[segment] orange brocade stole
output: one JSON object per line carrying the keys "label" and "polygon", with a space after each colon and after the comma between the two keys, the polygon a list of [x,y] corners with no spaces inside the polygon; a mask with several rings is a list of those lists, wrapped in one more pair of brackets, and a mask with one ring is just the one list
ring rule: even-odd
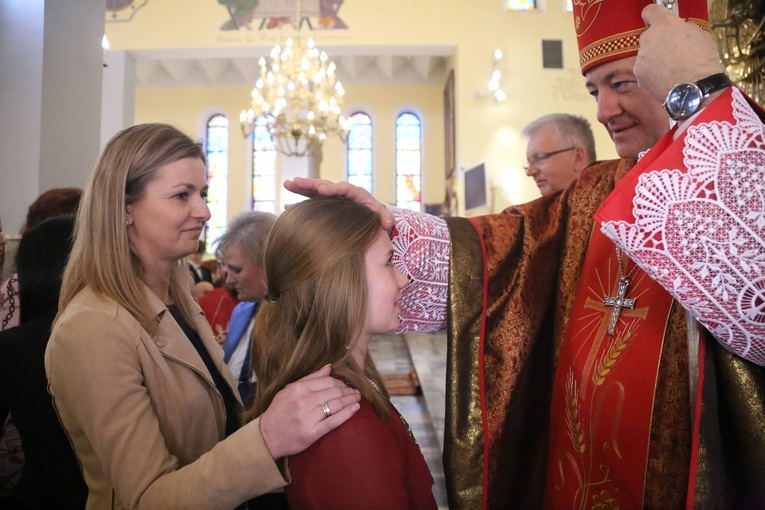
{"label": "orange brocade stole", "polygon": [[[666,324],[672,301],[671,296],[623,254],[621,258],[624,266],[620,272],[615,246],[596,226],[589,243],[583,271],[558,361],[553,393],[546,491],[546,507],[555,509],[612,508],[638,508],[642,506],[655,387]],[[624,304],[617,298],[635,299],[632,308],[623,305],[615,313],[613,305]],[[626,290],[619,290],[619,280],[623,275],[629,278]],[[608,332],[613,313],[618,316],[612,336]]]}

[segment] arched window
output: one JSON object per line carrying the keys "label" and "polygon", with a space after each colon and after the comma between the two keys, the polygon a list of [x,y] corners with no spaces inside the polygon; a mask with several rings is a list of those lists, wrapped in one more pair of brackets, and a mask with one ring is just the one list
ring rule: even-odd
{"label": "arched window", "polygon": [[372,125],[371,118],[365,113],[359,112],[350,116],[348,123],[349,127],[349,131],[347,149],[347,179],[350,183],[363,188],[372,194],[372,168],[373,162],[372,135]]}
{"label": "arched window", "polygon": [[214,253],[214,242],[224,233],[227,223],[227,191],[228,169],[228,129],[229,123],[227,117],[221,114],[216,114],[209,119],[206,129],[207,182],[209,187],[207,201],[211,214],[211,219],[206,223],[205,235],[206,249],[207,253]]}
{"label": "arched window", "polygon": [[261,117],[256,122],[256,126],[252,135],[252,206],[252,210],[276,213],[277,208],[276,197],[276,150],[267,127],[267,118]]}
{"label": "arched window", "polygon": [[403,113],[396,119],[396,173],[397,177],[396,188],[396,206],[416,211],[421,211],[421,120],[412,113]]}

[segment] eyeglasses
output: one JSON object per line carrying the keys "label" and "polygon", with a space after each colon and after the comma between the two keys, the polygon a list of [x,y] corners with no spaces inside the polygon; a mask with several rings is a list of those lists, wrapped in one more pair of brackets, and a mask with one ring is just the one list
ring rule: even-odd
{"label": "eyeglasses", "polygon": [[570,151],[575,149],[576,147],[572,146],[572,147],[546,153],[541,153],[531,157],[523,167],[524,171],[527,171],[530,167],[532,165],[538,166],[539,165],[551,157],[555,155]]}

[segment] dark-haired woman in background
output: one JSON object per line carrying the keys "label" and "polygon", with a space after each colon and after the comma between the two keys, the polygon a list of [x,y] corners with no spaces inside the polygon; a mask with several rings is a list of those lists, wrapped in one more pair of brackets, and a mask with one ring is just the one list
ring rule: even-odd
{"label": "dark-haired woman in background", "polygon": [[48,393],[44,364],[44,354],[57,308],[62,276],[70,250],[74,224],[74,216],[64,216],[49,219],[26,231],[21,239],[16,256],[20,298],[24,303],[19,326],[0,332],[0,418],[4,419],[9,411],[21,436],[25,462],[21,478],[9,503],[11,509],[43,509],[52,508],[64,510],[84,508],[87,495],[87,489],[70,443],[59,422]]}

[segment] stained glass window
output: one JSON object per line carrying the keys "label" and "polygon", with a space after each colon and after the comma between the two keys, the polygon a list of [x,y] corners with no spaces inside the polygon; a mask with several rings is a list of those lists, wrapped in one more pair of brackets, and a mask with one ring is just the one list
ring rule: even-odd
{"label": "stained glass window", "polygon": [[372,144],[372,125],[371,118],[365,113],[359,112],[350,116],[349,121],[349,132],[347,148],[347,179],[350,183],[363,188],[372,193],[372,163],[373,159]]}
{"label": "stained glass window", "polygon": [[421,211],[421,120],[412,113],[403,113],[396,119],[396,172],[397,176],[396,191],[396,206],[416,211]]}
{"label": "stained glass window", "polygon": [[522,10],[533,10],[537,9],[536,0],[505,0],[506,8],[509,10],[521,11]]}
{"label": "stained glass window", "polygon": [[229,123],[226,115],[218,114],[210,118],[206,127],[206,147],[208,194],[207,202],[211,213],[211,219],[206,223],[205,235],[206,249],[207,253],[214,253],[214,243],[225,230],[227,222],[227,192],[228,170],[228,129]]}
{"label": "stained glass window", "polygon": [[256,122],[256,126],[252,135],[253,150],[252,179],[252,210],[276,213],[277,206],[276,201],[276,149],[266,125],[267,119],[261,116]]}

